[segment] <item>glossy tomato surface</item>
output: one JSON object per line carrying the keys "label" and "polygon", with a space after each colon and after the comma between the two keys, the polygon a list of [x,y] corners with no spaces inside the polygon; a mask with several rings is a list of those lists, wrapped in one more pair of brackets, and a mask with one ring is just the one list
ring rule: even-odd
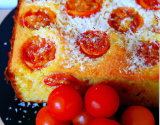
{"label": "glossy tomato surface", "polygon": [[85,107],[84,107],[81,113],[78,114],[72,121],[73,125],[87,125],[95,118],[89,114],[86,110]]}
{"label": "glossy tomato surface", "polygon": [[121,125],[121,124],[114,120],[112,120],[104,118],[97,118],[93,120],[92,120],[89,125]]}
{"label": "glossy tomato surface", "polygon": [[63,85],[53,90],[49,96],[48,101],[48,106],[50,111],[57,119],[65,121],[68,120],[72,120],[76,115],[82,111],[83,105],[83,100],[80,94],[72,87],[68,85]]}
{"label": "glossy tomato surface", "polygon": [[100,0],[69,0],[66,2],[66,6],[67,12],[68,14],[75,17],[75,16],[84,17],[82,16],[87,17],[88,17],[93,14],[98,13],[96,12],[100,11],[102,1]]}
{"label": "glossy tomato surface", "polygon": [[84,99],[84,101],[86,109],[92,116],[97,117],[111,117],[117,110],[119,106],[119,101],[120,103],[119,97],[116,91],[111,87],[107,85],[102,84],[98,84],[96,85],[95,85],[89,88],[85,94]]}
{"label": "glossy tomato surface", "polygon": [[48,106],[44,106],[46,107],[41,108],[38,113],[36,117],[36,125],[71,125],[71,121],[61,121],[57,119],[53,116],[51,115],[49,111]]}
{"label": "glossy tomato surface", "polygon": [[121,120],[121,124],[124,125],[155,125],[155,122],[153,114],[152,115],[151,111],[144,107],[140,106],[131,106],[127,108],[122,115]]}

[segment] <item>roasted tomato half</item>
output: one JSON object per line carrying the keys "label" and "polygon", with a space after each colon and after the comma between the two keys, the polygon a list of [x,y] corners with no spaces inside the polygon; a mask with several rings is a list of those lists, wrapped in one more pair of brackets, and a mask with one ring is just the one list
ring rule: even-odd
{"label": "roasted tomato half", "polygon": [[111,27],[118,31],[122,33],[125,33],[131,31],[135,33],[138,29],[139,28],[141,28],[143,26],[144,22],[143,18],[137,11],[136,12],[134,8],[124,7],[118,7],[117,9],[113,10],[109,18],[108,22]]}
{"label": "roasted tomato half", "polygon": [[109,37],[105,32],[97,31],[93,31],[89,30],[89,31],[84,32],[86,33],[81,33],[77,40],[77,44],[80,46],[80,50],[84,53],[91,58],[94,58],[99,57],[106,53],[108,50],[110,46],[110,41]]}
{"label": "roasted tomato half", "polygon": [[56,20],[56,14],[48,8],[43,8],[38,10],[37,11],[31,10],[30,10],[23,14],[20,18],[20,23],[23,27],[26,26],[26,27],[31,29],[34,30],[38,30],[39,28],[49,26],[50,24],[54,24]]}
{"label": "roasted tomato half", "polygon": [[85,17],[89,17],[91,15],[96,13],[100,11],[101,6],[102,2],[102,0],[68,0],[66,3],[66,9],[68,14],[72,16]]}
{"label": "roasted tomato half", "polygon": [[22,44],[21,51],[21,58],[24,63],[31,69],[33,70],[38,69],[39,69],[45,66],[49,61],[54,60],[56,51],[55,44],[54,42],[49,39],[43,38],[42,38],[39,36],[32,36],[31,38],[27,39],[23,45]]}

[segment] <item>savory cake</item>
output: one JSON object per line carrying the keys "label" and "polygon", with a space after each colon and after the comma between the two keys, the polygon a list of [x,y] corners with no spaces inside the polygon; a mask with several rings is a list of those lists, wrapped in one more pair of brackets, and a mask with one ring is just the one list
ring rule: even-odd
{"label": "savory cake", "polygon": [[92,85],[102,83],[112,86],[119,93],[121,104],[126,104],[159,107],[159,61],[160,23],[160,2],[157,0],[151,1],[153,0],[20,0],[14,17],[15,22],[12,39],[11,40],[11,50],[9,53],[9,61],[5,73],[8,82],[10,81],[18,98],[26,102],[46,102],[51,91],[58,86],[64,84],[69,84],[77,89],[82,94]]}

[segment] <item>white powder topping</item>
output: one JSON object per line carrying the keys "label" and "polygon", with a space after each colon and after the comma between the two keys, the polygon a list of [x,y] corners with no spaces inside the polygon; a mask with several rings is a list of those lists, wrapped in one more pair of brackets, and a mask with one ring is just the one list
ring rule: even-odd
{"label": "white powder topping", "polygon": [[[51,7],[51,4],[55,4],[58,5],[59,10],[55,10],[57,15],[55,24],[51,24],[49,28],[54,31],[55,31],[56,28],[60,30],[59,32],[60,32],[68,45],[64,47],[66,49],[65,53],[60,55],[64,58],[64,59],[59,62],[59,64],[63,65],[64,68],[70,68],[76,64],[80,64],[80,69],[78,70],[84,71],[84,62],[86,66],[87,64],[86,62],[95,62],[99,60],[103,61],[103,56],[96,59],[91,59],[81,52],[80,51],[79,46],[77,46],[77,38],[80,34],[85,32],[89,30],[105,32],[108,34],[110,31],[117,32],[113,27],[112,29],[108,23],[108,20],[113,10],[113,9],[117,9],[119,7],[129,7],[133,8],[143,17],[144,21],[144,23],[142,27],[135,33],[133,33],[129,28],[129,32],[122,34],[125,40],[125,44],[124,46],[130,54],[132,51],[132,58],[128,59],[128,63],[134,64],[128,69],[132,69],[138,67],[146,67],[142,61],[144,61],[145,60],[139,58],[136,54],[136,52],[134,46],[139,45],[142,40],[146,40],[146,42],[149,38],[153,38],[153,41],[157,40],[156,34],[152,31],[154,30],[158,32],[160,25],[159,20],[155,24],[156,18],[160,18],[160,11],[158,10],[154,11],[150,10],[147,10],[147,11],[137,4],[135,0],[103,0],[103,2],[101,10],[95,14],[91,15],[89,18],[83,17],[84,18],[70,16],[67,14],[65,5],[67,0],[35,0],[34,2],[30,3],[28,3],[28,6],[32,4],[39,6],[48,7],[50,7],[54,12],[54,8]],[[123,19],[122,24],[126,20],[130,20],[132,21],[133,19],[128,18],[124,20]],[[69,56],[69,60],[64,60],[66,59],[64,55],[68,55]],[[44,36],[42,34],[41,36],[46,38],[45,33]],[[32,1],[30,0],[26,0],[30,2]],[[44,28],[40,28],[40,30],[42,29]]]}
{"label": "white powder topping", "polygon": [[18,123],[22,123],[21,119],[20,121],[19,119]]}
{"label": "white powder topping", "polygon": [[7,42],[4,42],[4,45],[7,45]]}
{"label": "white powder topping", "polygon": [[43,103],[43,107],[47,105],[47,103]]}
{"label": "white powder topping", "polygon": [[39,107],[39,104],[37,103],[33,103],[32,106],[32,108]]}
{"label": "white powder topping", "polygon": [[24,107],[25,107],[25,102],[21,102],[17,105]]}

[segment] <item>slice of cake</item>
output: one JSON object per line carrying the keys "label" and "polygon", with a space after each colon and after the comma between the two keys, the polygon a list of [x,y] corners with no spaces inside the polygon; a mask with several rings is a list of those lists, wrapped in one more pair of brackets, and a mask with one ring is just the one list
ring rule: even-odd
{"label": "slice of cake", "polygon": [[151,4],[149,1],[141,0],[57,0],[20,0],[14,17],[15,22],[12,39],[11,40],[11,50],[9,53],[9,62],[5,72],[7,81],[10,81],[16,93],[17,97],[26,102],[46,102],[52,90],[62,84],[69,84],[74,87],[82,94],[92,85],[102,83],[112,86],[118,93],[122,104],[150,106],[159,107],[159,62],[160,22],[160,5],[159,1]]}

